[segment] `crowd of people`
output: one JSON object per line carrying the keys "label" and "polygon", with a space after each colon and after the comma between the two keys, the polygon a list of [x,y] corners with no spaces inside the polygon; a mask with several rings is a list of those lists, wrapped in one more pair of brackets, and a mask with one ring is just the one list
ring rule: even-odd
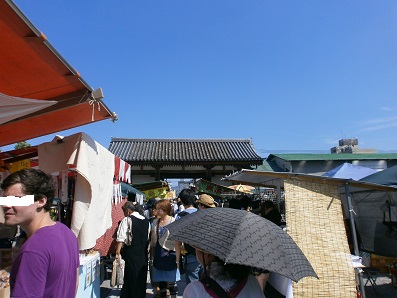
{"label": "crowd of people", "polygon": [[[194,189],[188,188],[181,191],[174,203],[167,199],[150,199],[144,207],[135,202],[128,201],[122,206],[124,217],[117,228],[115,258],[124,260],[124,281],[120,296],[142,298],[146,297],[147,270],[149,265],[151,283],[155,292],[155,297],[175,297],[178,292],[177,283],[184,274],[186,285],[183,296],[187,298],[210,297],[264,297],[264,288],[268,275],[266,270],[233,264],[225,264],[223,260],[210,253],[198,245],[192,245],[169,239],[170,233],[166,226],[174,222],[201,212],[207,208],[217,208],[217,202],[208,194],[197,195]],[[55,186],[51,176],[39,170],[33,169],[25,169],[9,175],[3,182],[1,186],[5,196],[12,196],[15,201],[2,206],[5,216],[5,226],[18,226],[26,233],[27,238],[11,268],[11,297],[75,297],[78,286],[79,252],[77,240],[74,234],[63,224],[52,220],[49,213],[54,198]],[[276,205],[269,201],[263,201],[259,214],[278,225],[282,222]],[[229,207],[251,212],[252,200],[248,195],[229,202]],[[33,200],[28,204],[22,204],[17,199],[21,197]]]}
{"label": "crowd of people", "polygon": [[[167,199],[150,199],[144,207],[135,202],[126,201],[122,207],[124,215],[117,228],[115,252],[116,259],[124,259],[124,281],[119,297],[131,297],[142,298],[146,297],[147,270],[149,264],[150,278],[156,297],[175,297],[178,292],[177,282],[181,279],[181,275],[185,276],[186,286],[182,296],[189,298],[208,297],[264,297],[264,287],[268,274],[263,268],[253,268],[242,265],[226,264],[220,259],[199,247],[169,239],[170,234],[167,225],[208,208],[216,208],[218,204],[209,194],[196,195],[195,189],[187,188],[180,192],[175,202]],[[20,251],[11,268],[11,297],[75,297],[78,286],[79,252],[77,240],[74,234],[63,224],[52,220],[49,213],[54,198],[55,186],[51,176],[39,170],[27,169],[10,174],[3,182],[1,186],[5,196],[15,197],[15,204],[2,205],[5,216],[5,226],[19,226],[26,234],[28,240],[20,247]],[[280,226],[281,218],[276,206],[271,201],[264,201],[261,207],[261,215]],[[251,212],[252,202],[248,195],[229,202],[229,208],[236,208]],[[21,204],[16,199],[29,196],[33,198],[31,204]]]}
{"label": "crowd of people", "polygon": [[[127,201],[123,208],[126,217],[120,222],[117,234],[116,258],[120,256],[125,259],[125,271],[124,284],[121,291],[121,297],[145,297],[147,267],[149,263],[150,279],[156,297],[175,297],[178,293],[177,283],[184,274],[186,286],[182,296],[187,298],[210,297],[264,297],[264,290],[269,272],[261,268],[248,267],[243,265],[225,264],[222,260],[200,248],[182,242],[169,240],[170,233],[167,229],[167,225],[184,217],[208,208],[216,208],[218,204],[213,197],[207,194],[196,195],[194,189],[188,188],[180,192],[175,202],[167,199],[149,199],[143,211],[138,204]],[[271,221],[277,225],[281,225],[281,216],[276,205],[271,200],[262,202],[259,215]],[[247,195],[229,201],[229,208],[240,209],[251,213],[252,199]],[[132,243],[128,245],[125,244],[128,230],[132,235]],[[132,217],[132,228],[128,228],[128,221]]]}

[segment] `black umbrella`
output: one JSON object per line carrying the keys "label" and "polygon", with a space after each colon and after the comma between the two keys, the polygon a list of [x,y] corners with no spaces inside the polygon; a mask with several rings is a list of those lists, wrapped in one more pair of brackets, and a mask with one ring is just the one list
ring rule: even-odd
{"label": "black umbrella", "polygon": [[228,208],[209,208],[211,209],[201,210],[180,219],[168,225],[167,228],[170,232],[170,240],[177,240],[189,244],[218,257],[226,263],[240,264],[269,270],[287,277],[297,282],[302,278],[308,276],[318,277],[303,253],[291,237],[283,230],[278,226],[267,220],[253,213],[245,211]]}

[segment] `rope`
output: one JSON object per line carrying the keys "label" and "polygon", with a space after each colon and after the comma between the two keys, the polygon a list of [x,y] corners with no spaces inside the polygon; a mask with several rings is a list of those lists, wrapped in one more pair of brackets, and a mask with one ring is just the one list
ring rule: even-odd
{"label": "rope", "polygon": [[94,108],[96,102],[98,105],[98,111],[100,111],[100,99],[91,98],[88,102],[92,107],[92,121],[94,121]]}

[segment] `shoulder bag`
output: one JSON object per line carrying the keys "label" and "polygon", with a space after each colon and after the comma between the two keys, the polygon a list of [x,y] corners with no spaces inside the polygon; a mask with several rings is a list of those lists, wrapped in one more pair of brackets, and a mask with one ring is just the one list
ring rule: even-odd
{"label": "shoulder bag", "polygon": [[155,252],[154,256],[153,265],[156,269],[168,271],[175,270],[177,269],[176,258],[176,252],[171,250],[167,250],[162,247],[159,242],[159,221],[156,228],[157,239],[155,248]]}
{"label": "shoulder bag", "polygon": [[127,219],[127,229],[126,238],[124,242],[124,243],[126,246],[130,246],[132,244],[132,240],[133,236],[132,233],[132,220],[130,216],[128,216]]}

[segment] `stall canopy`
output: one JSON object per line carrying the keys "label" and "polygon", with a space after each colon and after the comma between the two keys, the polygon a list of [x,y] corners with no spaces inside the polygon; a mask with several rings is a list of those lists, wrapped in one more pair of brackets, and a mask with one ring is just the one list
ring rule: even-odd
{"label": "stall canopy", "polygon": [[358,180],[364,177],[368,176],[377,172],[376,170],[369,168],[351,164],[349,163],[343,163],[343,164],[329,171],[322,175],[326,177],[341,178],[349,179]]}
{"label": "stall canopy", "polygon": [[373,174],[360,179],[360,181],[373,183],[397,187],[397,166],[394,166]]}
{"label": "stall canopy", "polygon": [[221,197],[226,195],[230,195],[237,194],[242,195],[245,193],[238,191],[237,191],[226,186],[221,185],[213,183],[203,179],[198,179],[195,184],[197,191],[198,195],[199,194],[205,193],[216,197]]}
{"label": "stall canopy", "polygon": [[22,148],[8,151],[4,152],[0,152],[0,161],[6,164],[9,164],[23,160],[33,158],[38,156],[38,151],[37,146],[32,146],[30,147]]}
{"label": "stall canopy", "polygon": [[314,182],[340,186],[344,186],[347,182],[351,187],[355,187],[355,190],[364,189],[387,191],[395,191],[397,188],[390,187],[373,183],[363,181],[359,181],[343,178],[335,178],[306,174],[283,172],[277,172],[259,171],[242,169],[241,171],[232,174],[223,178],[223,180],[229,181],[234,183],[238,183],[256,186],[275,188],[279,187],[283,188],[283,184],[284,180],[289,179]]}
{"label": "stall canopy", "polygon": [[129,193],[135,194],[139,194],[144,195],[144,194],[135,188],[130,185],[130,184],[123,182],[121,182],[121,190],[123,197],[127,197]]}
{"label": "stall canopy", "polygon": [[[397,192],[384,192],[380,191],[372,192],[366,191],[352,194],[352,201],[356,204],[356,208],[360,215],[356,220],[356,223],[360,234],[362,245],[364,250],[386,256],[393,257],[397,257]],[[374,183],[394,187],[397,191],[397,166],[395,166],[360,179],[361,182]]]}
{"label": "stall canopy", "polygon": [[[7,145],[56,132],[107,119],[117,120],[117,115],[109,110],[102,100],[103,96],[101,88],[95,90],[87,84],[76,70],[65,60],[47,40],[44,34],[36,28],[11,0],[0,1],[0,39],[2,43],[0,59],[1,70],[0,75],[0,92],[3,100],[0,100],[0,146]],[[14,109],[20,109],[19,105],[25,105],[24,111],[19,113]],[[36,105],[38,100],[44,104]],[[25,106],[29,101],[30,107]],[[24,102],[24,99],[31,99]]]}

